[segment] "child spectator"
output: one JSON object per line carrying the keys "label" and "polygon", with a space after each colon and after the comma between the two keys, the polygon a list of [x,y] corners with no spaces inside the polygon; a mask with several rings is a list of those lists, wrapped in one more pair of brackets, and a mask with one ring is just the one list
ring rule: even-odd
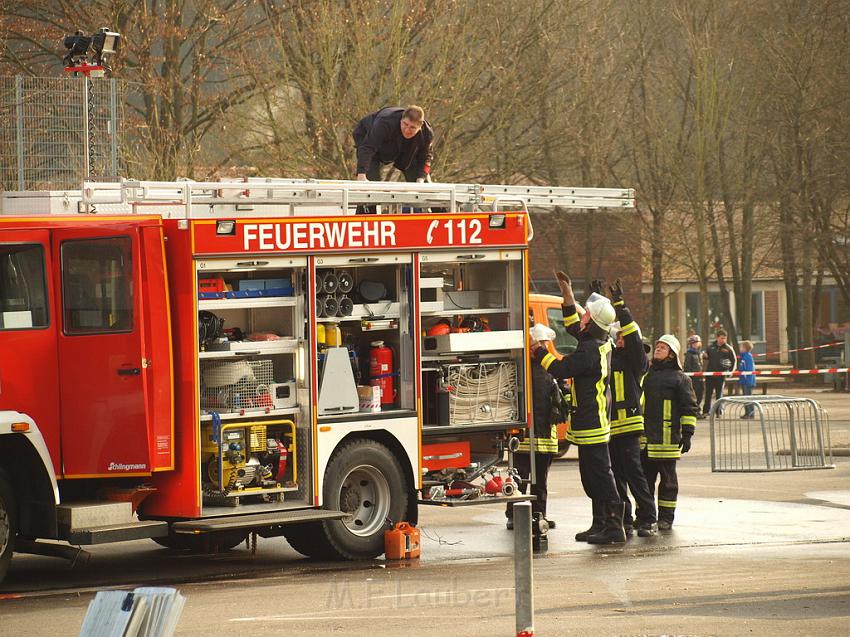
{"label": "child spectator", "polygon": [[[743,372],[751,372],[755,371],[754,359],[752,354],[753,344],[750,340],[744,340],[739,343],[740,355],[738,362],[738,371]],[[746,396],[752,395],[756,382],[756,376],[753,374],[739,375],[738,382],[741,387],[742,394]],[[744,419],[754,419],[754,405],[750,403],[745,406],[745,414],[740,417]]]}

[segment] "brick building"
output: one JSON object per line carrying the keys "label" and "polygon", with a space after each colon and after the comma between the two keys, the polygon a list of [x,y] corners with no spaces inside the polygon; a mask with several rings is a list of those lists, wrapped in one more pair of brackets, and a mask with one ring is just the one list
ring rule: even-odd
{"label": "brick building", "polygon": [[628,305],[639,323],[648,323],[650,309],[648,298],[641,294],[642,284],[641,225],[635,210],[600,209],[589,211],[559,211],[531,214],[534,236],[530,244],[531,264],[530,276],[532,292],[559,294],[559,289],[552,270],[562,269],[572,278],[577,299],[581,302],[587,296],[590,279],[599,278],[608,283],[621,278]]}

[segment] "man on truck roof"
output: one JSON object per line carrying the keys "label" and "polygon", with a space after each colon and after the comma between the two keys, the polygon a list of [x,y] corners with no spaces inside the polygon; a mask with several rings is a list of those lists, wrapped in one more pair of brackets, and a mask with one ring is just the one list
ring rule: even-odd
{"label": "man on truck roof", "polygon": [[425,119],[423,109],[416,105],[411,105],[406,108],[396,107],[385,107],[362,118],[353,131],[357,154],[357,180],[381,181],[381,166],[392,164],[403,173],[407,182],[421,182],[430,181],[429,177],[432,158],[433,129]]}

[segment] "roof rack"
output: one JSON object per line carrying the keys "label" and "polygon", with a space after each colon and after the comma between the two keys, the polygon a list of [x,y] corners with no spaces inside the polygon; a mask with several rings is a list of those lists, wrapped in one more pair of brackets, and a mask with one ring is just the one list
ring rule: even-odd
{"label": "roof rack", "polygon": [[458,212],[506,209],[510,206],[524,210],[539,208],[634,208],[634,190],[621,188],[582,188],[506,185],[386,182],[299,179],[246,178],[248,179],[210,182],[180,181],[143,181],[123,179],[115,182],[83,182],[81,212],[97,212],[98,206],[104,205],[114,212],[117,205],[128,208],[128,212],[155,212],[167,217],[186,218],[206,218],[222,216],[250,217],[269,216],[268,205],[277,208],[272,214],[282,215],[281,207],[289,208],[283,215],[337,215],[354,214],[357,206],[379,206],[382,213],[401,212],[400,207],[435,208]]}

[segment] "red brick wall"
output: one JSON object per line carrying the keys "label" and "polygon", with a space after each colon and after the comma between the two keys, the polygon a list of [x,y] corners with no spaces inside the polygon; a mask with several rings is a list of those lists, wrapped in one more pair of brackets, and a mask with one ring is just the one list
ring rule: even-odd
{"label": "red brick wall", "polygon": [[534,237],[530,245],[532,280],[538,284],[536,292],[558,293],[552,269],[563,269],[574,279],[577,298],[581,301],[587,295],[586,277],[604,279],[607,284],[621,277],[627,302],[638,324],[649,323],[649,308],[641,293],[641,226],[633,211],[604,210],[532,214]]}
{"label": "red brick wall", "polygon": [[[776,291],[764,291],[765,329],[765,335],[767,352],[775,352],[780,349],[779,318],[779,293]],[[766,357],[765,362],[779,362],[779,354]]]}

